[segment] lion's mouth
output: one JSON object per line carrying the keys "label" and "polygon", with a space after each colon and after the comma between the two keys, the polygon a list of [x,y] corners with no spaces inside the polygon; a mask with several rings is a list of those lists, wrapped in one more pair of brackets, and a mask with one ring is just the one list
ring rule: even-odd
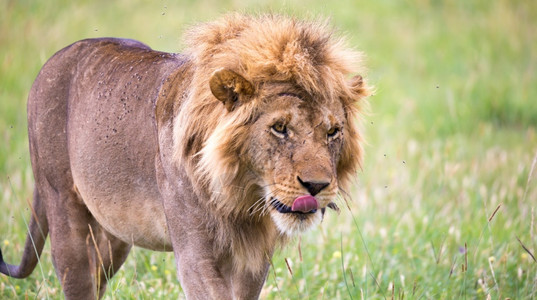
{"label": "lion's mouth", "polygon": [[[286,214],[289,213],[304,215],[307,214],[313,214],[317,212],[317,209],[312,209],[306,212],[294,210],[293,212],[292,207],[286,205],[279,201],[275,198],[270,198],[270,203],[278,212]],[[322,213],[324,214],[325,208],[321,208]]]}

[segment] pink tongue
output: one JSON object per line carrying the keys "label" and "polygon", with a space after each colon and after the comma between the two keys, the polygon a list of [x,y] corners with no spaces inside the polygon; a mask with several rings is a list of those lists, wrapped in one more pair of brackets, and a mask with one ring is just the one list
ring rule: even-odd
{"label": "pink tongue", "polygon": [[298,211],[306,213],[318,208],[318,203],[315,197],[314,197],[310,195],[304,195],[306,196],[301,196],[295,199],[292,205],[291,210],[294,211]]}

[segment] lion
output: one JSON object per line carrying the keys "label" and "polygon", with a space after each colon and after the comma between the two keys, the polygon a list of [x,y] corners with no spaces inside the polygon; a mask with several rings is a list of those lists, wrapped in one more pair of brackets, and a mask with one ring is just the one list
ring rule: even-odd
{"label": "lion", "polygon": [[50,234],[52,261],[66,299],[93,299],[103,297],[108,279],[118,271],[133,245],[157,251],[174,251],[177,275],[187,299],[257,299],[266,278],[273,252],[292,238],[321,222],[327,208],[336,208],[334,202],[339,192],[348,188],[349,182],[360,167],[363,155],[360,122],[364,105],[370,90],[361,75],[361,54],[347,46],[343,37],[337,36],[326,21],[305,21],[279,15],[252,15],[230,14],[216,21],[200,24],[186,32],[186,50],[181,54],[158,52],[135,40],[104,38],[81,40],[59,51],[43,66],[29,93],[27,110],[30,154],[35,182],[31,221],[20,265],[8,265],[0,255],[0,273],[23,279],[35,269],[46,239]]}

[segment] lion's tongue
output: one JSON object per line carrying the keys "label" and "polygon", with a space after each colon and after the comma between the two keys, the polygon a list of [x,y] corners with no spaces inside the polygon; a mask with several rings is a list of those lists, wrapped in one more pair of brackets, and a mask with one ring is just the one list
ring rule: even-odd
{"label": "lion's tongue", "polygon": [[306,196],[301,196],[295,199],[292,205],[291,210],[294,211],[299,211],[305,213],[309,212],[318,208],[318,203],[315,197],[314,197],[310,195],[304,195]]}

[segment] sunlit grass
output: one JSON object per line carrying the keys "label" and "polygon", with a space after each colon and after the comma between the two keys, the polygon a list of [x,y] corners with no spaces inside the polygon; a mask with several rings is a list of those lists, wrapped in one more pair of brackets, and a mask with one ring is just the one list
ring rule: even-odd
{"label": "sunlit grass", "polygon": [[[329,16],[335,26],[347,33],[353,45],[367,54],[368,78],[376,86],[376,95],[371,98],[371,112],[363,126],[368,141],[365,164],[347,200],[340,199],[341,214],[328,213],[320,227],[303,236],[275,255],[262,295],[266,299],[475,299],[531,299],[537,297],[537,264],[532,257],[537,251],[537,168],[535,164],[537,152],[537,4],[533,1],[417,1],[413,4],[401,1],[311,1],[305,10],[301,1],[187,1],[183,3],[130,1],[5,1],[0,3],[0,205],[0,245],[7,261],[16,263],[20,260],[29,216],[27,200],[31,198],[33,182],[27,147],[25,103],[28,91],[40,67],[54,52],[79,39],[101,36],[136,38],[159,50],[181,51],[180,37],[186,25],[215,18],[229,10],[256,12],[276,11],[304,17]],[[105,299],[163,299],[183,297],[175,274],[174,255],[135,248],[122,268],[109,284]],[[50,251],[47,244],[40,265],[28,279],[20,280],[0,276],[0,298],[61,298],[61,290],[50,261]]]}

